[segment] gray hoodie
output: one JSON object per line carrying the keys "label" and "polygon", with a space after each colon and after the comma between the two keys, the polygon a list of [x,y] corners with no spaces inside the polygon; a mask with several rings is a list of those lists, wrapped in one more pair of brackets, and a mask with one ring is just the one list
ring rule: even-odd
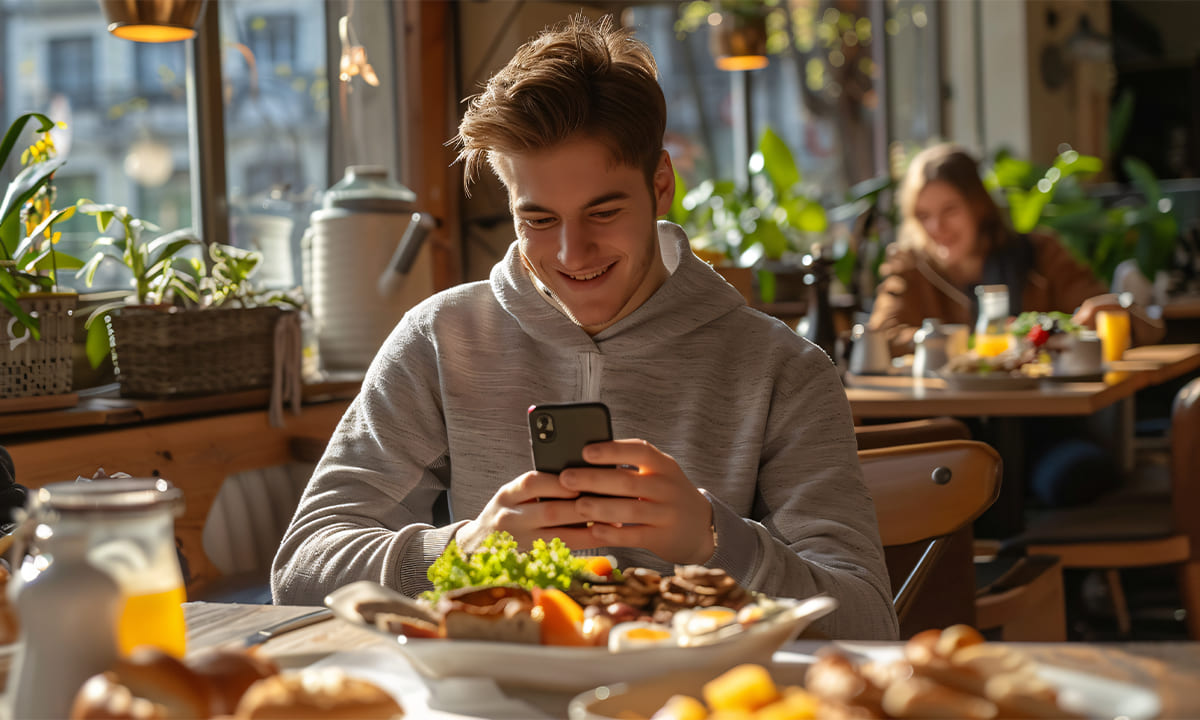
{"label": "gray hoodie", "polygon": [[[745,587],[774,596],[803,597],[823,592],[838,598],[840,608],[815,626],[834,638],[894,639],[898,632],[872,502],[863,484],[848,403],[830,358],[780,322],[748,307],[738,292],[693,253],[679,226],[659,223],[660,244],[670,277],[639,309],[592,337],[541,296],[523,266],[515,242],[487,281],[464,284],[434,295],[407,313],[375,357],[360,392],[338,426],[302,498],[274,561],[271,586],[276,603],[317,604],[332,589],[359,579],[373,579],[412,595],[430,587],[425,572],[463,522],[479,513],[499,487],[532,468],[526,415],[531,404],[599,399],[610,407],[615,438],[642,438],[674,458],[712,503],[719,544],[708,565],[723,568]],[[643,549],[607,548],[623,567],[642,566],[670,572],[674,566]],[[448,489],[453,522],[441,528],[431,525],[434,499]]]}

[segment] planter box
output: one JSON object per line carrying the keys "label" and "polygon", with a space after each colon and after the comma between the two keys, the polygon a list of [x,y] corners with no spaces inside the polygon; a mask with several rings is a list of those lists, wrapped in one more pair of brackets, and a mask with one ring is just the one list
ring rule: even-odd
{"label": "planter box", "polygon": [[73,356],[72,348],[74,335],[73,314],[78,298],[74,293],[45,293],[23,296],[18,301],[24,310],[36,314],[40,323],[41,339],[13,337],[17,319],[0,305],[0,399],[16,398],[70,393],[72,388]]}
{"label": "planter box", "polygon": [[186,310],[171,307],[148,306],[123,308],[109,316],[114,365],[122,395],[152,397],[223,393],[271,386],[274,367],[275,327],[284,312],[280,307],[197,309]]}

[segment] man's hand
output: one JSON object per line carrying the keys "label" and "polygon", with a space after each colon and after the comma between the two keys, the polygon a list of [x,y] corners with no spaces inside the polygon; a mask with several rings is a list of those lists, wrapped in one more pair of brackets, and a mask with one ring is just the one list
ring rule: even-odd
{"label": "man's hand", "polygon": [[502,486],[493,496],[478,517],[468,522],[456,532],[455,539],[464,552],[474,552],[493,531],[508,531],[523,549],[528,549],[534,539],[560,536],[569,547],[581,549],[595,545],[577,545],[572,543],[573,536],[562,531],[561,525],[586,523],[587,519],[579,514],[573,501],[580,493],[564,488],[555,474],[530,471]]}
{"label": "man's hand", "polygon": [[557,533],[570,547],[579,549],[604,546],[645,548],[669,562],[681,564],[702,564],[710,559],[715,549],[712,532],[713,513],[710,501],[692,484],[674,459],[644,440],[624,439],[590,444],[583,451],[584,460],[594,465],[609,465],[617,467],[583,467],[564,470],[558,477],[564,490],[602,495],[582,495],[573,503],[579,515],[593,524],[589,527]]}

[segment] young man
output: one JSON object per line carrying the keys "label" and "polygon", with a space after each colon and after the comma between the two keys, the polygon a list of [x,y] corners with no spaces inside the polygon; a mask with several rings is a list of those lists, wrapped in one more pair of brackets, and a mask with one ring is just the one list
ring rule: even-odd
{"label": "young man", "polygon": [[[834,595],[841,607],[816,626],[831,637],[894,638],[898,632],[871,501],[863,487],[847,400],[829,357],[781,323],[747,307],[740,294],[693,254],[680,227],[658,222],[673,198],[673,169],[663,146],[665,103],[649,48],[609,22],[575,18],[527,43],[470,104],[458,136],[468,184],[486,164],[500,177],[508,192],[517,238],[486,282],[466,284],[435,295],[408,313],[382,348],[311,480],[275,560],[272,584],[277,603],[319,603],[327,591],[367,577],[412,595],[429,587],[425,571],[452,538],[469,552],[494,530],[507,530],[522,544],[556,535],[578,552],[614,554],[622,566],[644,566],[670,573],[676,563],[721,567],[746,587],[776,596]],[[610,407],[616,441],[589,445],[585,458],[601,468],[574,468],[557,475],[532,471],[526,411],[531,404],[599,399]],[[434,528],[431,505],[447,489],[454,521]]]}

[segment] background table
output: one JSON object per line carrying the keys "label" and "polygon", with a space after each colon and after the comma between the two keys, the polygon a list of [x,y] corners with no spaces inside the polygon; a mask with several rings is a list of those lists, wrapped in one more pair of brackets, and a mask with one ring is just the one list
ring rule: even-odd
{"label": "background table", "polygon": [[[1037,661],[1147,687],[1158,693],[1162,703],[1164,718],[1200,718],[1200,693],[1196,689],[1200,673],[1200,644],[1185,642],[1171,643],[1085,644],[1080,643],[1014,644]],[[263,644],[260,652],[273,659],[282,668],[299,668],[347,651],[395,652],[395,672],[405,674],[411,681],[404,684],[412,695],[400,698],[413,715],[428,689],[424,687],[392,641],[383,636],[334,618],[287,634]],[[187,618],[189,653],[237,640],[262,627],[313,610],[306,607],[282,606],[259,606],[212,603],[188,603],[184,605]],[[538,708],[548,716],[563,716],[567,694],[522,694],[520,700]],[[784,649],[808,655],[816,651],[824,643],[802,640],[788,645]],[[468,715],[434,712],[420,717],[472,717]],[[502,713],[488,712],[488,717],[502,717]]]}
{"label": "background table", "polygon": [[1092,417],[1104,410],[1110,422],[1112,447],[1124,470],[1133,468],[1134,396],[1138,391],[1173,380],[1200,368],[1200,344],[1143,346],[1127,351],[1123,360],[1113,363],[1101,382],[1060,382],[1044,379],[1035,389],[1021,390],[964,391],[950,388],[939,378],[915,379],[908,375],[846,376],[846,394],[856,420],[929,418],[943,415],[980,419],[985,441],[996,447],[1005,462],[1001,496],[975,527],[979,537],[1004,538],[1017,534],[1023,528],[1025,448],[1023,418],[1059,416]]}

